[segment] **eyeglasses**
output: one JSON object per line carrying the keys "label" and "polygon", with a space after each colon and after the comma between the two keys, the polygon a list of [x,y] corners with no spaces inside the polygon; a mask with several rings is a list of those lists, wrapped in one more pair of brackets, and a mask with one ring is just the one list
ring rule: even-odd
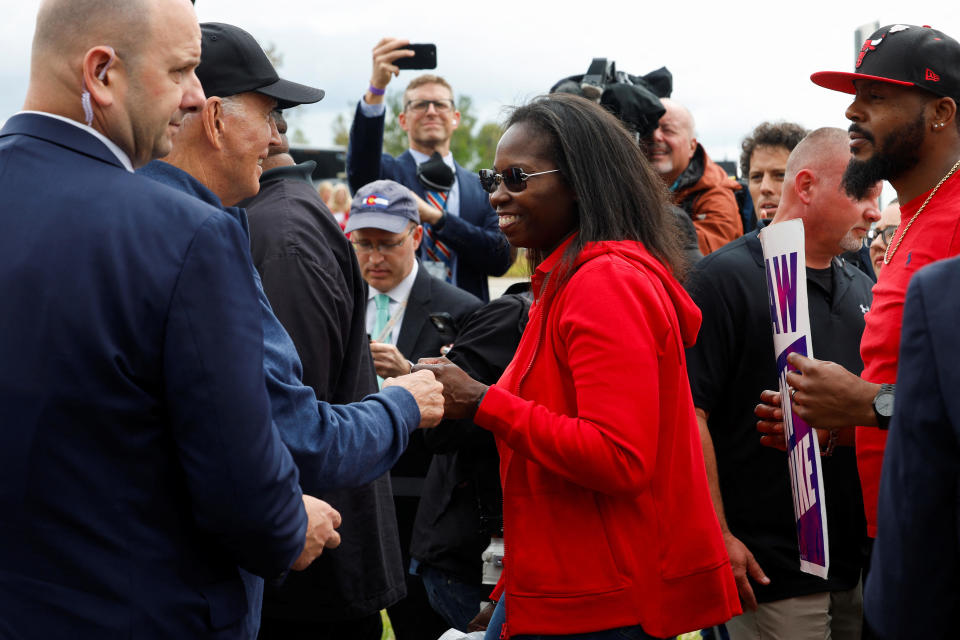
{"label": "eyeglasses", "polygon": [[376,251],[382,255],[388,255],[395,254],[405,242],[407,238],[413,233],[414,229],[409,229],[411,230],[398,241],[390,243],[373,243],[369,241],[365,241],[351,240],[351,243],[357,252],[367,254]]}
{"label": "eyeglasses", "polygon": [[438,113],[448,113],[453,109],[454,105],[453,100],[416,100],[407,102],[405,106],[405,110],[417,113],[423,113],[427,111],[432,104]]}
{"label": "eyeglasses", "polygon": [[898,227],[897,225],[891,225],[881,229],[874,227],[867,234],[868,242],[872,243],[874,239],[880,236],[883,244],[888,245],[896,231]]}
{"label": "eyeglasses", "polygon": [[529,178],[550,173],[559,172],[559,169],[545,171],[528,174],[521,169],[516,167],[512,167],[503,170],[503,172],[498,174],[495,170],[485,169],[478,172],[482,188],[489,193],[494,193],[501,182],[506,186],[507,190],[514,192],[521,192],[527,187],[526,182]]}

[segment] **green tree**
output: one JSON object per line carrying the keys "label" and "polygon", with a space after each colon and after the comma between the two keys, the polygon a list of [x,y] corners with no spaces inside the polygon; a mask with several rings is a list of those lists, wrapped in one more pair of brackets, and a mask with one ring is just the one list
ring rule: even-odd
{"label": "green tree", "polygon": [[275,69],[279,69],[283,63],[283,54],[278,49],[274,42],[270,42],[263,49],[265,53]]}
{"label": "green tree", "polygon": [[383,142],[383,151],[391,155],[397,156],[407,149],[407,134],[400,126],[397,116],[403,109],[402,101],[403,93],[391,92],[386,97],[386,108],[388,116],[385,123]]}
{"label": "green tree", "polygon": [[473,146],[477,159],[477,166],[471,169],[476,170],[493,167],[496,147],[502,135],[502,130],[499,124],[495,122],[487,122],[482,125],[473,139]]}
{"label": "green tree", "polygon": [[346,147],[349,142],[349,124],[347,115],[343,112],[341,112],[335,117],[333,124],[334,144],[337,145]]}
{"label": "green tree", "polygon": [[463,94],[459,99],[457,107],[460,112],[460,120],[459,125],[451,140],[451,152],[460,164],[472,172],[476,164],[476,155],[473,145],[473,130],[477,120],[472,111],[472,98]]}
{"label": "green tree", "polygon": [[290,135],[289,141],[295,144],[305,145],[309,144],[309,140],[302,128],[298,126],[294,130],[291,136]]}

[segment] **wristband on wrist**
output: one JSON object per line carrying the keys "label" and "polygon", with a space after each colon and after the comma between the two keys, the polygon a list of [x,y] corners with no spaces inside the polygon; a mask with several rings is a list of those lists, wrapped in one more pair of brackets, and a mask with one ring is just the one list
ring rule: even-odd
{"label": "wristband on wrist", "polygon": [[371,94],[379,96],[383,96],[385,93],[385,89],[381,89],[374,86],[375,85],[369,84],[368,90]]}

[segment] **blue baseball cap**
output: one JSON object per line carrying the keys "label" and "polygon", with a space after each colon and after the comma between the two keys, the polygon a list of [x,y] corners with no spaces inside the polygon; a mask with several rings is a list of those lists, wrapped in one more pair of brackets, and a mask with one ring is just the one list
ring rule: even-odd
{"label": "blue baseball cap", "polygon": [[370,183],[358,190],[353,199],[350,214],[344,232],[350,232],[357,229],[374,228],[385,230],[392,233],[399,233],[405,230],[410,222],[420,225],[418,205],[413,193],[407,188],[392,180],[379,180]]}

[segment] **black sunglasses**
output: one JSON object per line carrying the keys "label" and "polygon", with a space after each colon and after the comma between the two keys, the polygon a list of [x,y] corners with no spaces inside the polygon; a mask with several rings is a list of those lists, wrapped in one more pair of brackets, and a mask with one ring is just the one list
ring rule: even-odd
{"label": "black sunglasses", "polygon": [[514,192],[522,192],[526,187],[526,182],[529,178],[550,173],[559,172],[559,169],[545,171],[528,174],[521,169],[516,167],[504,169],[502,173],[496,173],[496,171],[491,169],[485,169],[478,172],[482,188],[489,193],[494,193],[501,182],[506,186],[507,190]]}

